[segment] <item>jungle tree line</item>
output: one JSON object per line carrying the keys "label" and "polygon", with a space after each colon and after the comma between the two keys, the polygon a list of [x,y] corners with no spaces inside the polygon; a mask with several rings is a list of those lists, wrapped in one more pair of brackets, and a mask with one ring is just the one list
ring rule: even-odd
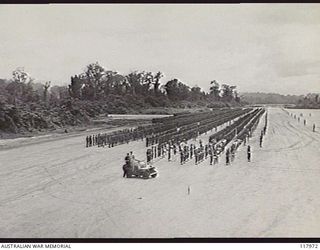
{"label": "jungle tree line", "polygon": [[199,86],[191,87],[177,79],[173,79],[162,85],[160,79],[164,76],[162,72],[157,72],[135,71],[124,76],[114,71],[106,70],[97,63],[93,63],[88,65],[83,73],[71,77],[71,83],[68,87],[68,89],[70,96],[78,99],[95,100],[103,99],[111,94],[118,95],[124,95],[128,94],[136,96],[152,96],[158,98],[167,98],[171,101],[177,101],[188,100],[192,101],[203,100],[218,100],[229,102],[233,100],[240,102],[236,89],[236,86],[232,86],[225,84],[220,85],[216,80],[212,81],[209,93],[204,92]]}
{"label": "jungle tree line", "polygon": [[55,105],[59,105],[63,100],[70,99],[93,101],[108,101],[111,96],[131,97],[144,100],[154,106],[164,106],[168,104],[183,101],[188,101],[193,102],[202,101],[208,103],[214,101],[233,102],[241,102],[234,85],[221,84],[214,80],[210,83],[210,91],[207,93],[197,86],[191,87],[177,79],[170,80],[164,84],[160,81],[164,76],[163,72],[135,71],[125,75],[119,74],[118,72],[106,69],[97,62],[87,65],[82,73],[72,76],[69,86],[52,86],[51,82],[37,83],[30,76],[23,68],[19,68],[12,72],[12,79],[8,81],[0,80],[0,101],[16,105],[17,102],[24,103],[32,102],[45,104],[46,106]]}

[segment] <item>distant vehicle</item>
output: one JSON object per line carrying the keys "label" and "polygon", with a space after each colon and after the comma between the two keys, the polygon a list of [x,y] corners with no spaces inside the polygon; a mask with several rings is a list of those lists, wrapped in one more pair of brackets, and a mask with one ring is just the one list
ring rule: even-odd
{"label": "distant vehicle", "polygon": [[143,161],[135,160],[135,159],[123,165],[123,168],[126,173],[126,177],[129,178],[140,178],[147,179],[154,178],[158,176],[158,172],[156,168],[149,164]]}

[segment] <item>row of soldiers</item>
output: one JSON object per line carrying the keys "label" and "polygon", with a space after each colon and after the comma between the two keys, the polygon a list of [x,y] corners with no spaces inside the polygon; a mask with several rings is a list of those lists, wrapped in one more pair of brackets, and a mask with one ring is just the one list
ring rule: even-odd
{"label": "row of soldiers", "polygon": [[[175,140],[176,144],[179,141],[195,138],[199,135],[215,128],[217,131],[217,116],[212,116],[212,111],[207,119],[205,114],[199,114],[179,119],[179,123],[174,121],[178,118],[169,118],[174,120],[167,123],[158,123],[146,126],[140,126],[136,128],[125,129],[108,134],[104,133],[100,133],[92,135],[88,135],[86,138],[86,147],[90,147],[98,145],[103,147],[106,146],[111,147],[137,140],[146,138],[146,145],[147,147],[151,145],[167,143],[171,139]],[[221,110],[213,112],[221,115],[219,122],[223,123],[238,116],[247,112],[247,110],[242,110],[235,110],[226,112]],[[201,122],[197,121],[202,117]]]}
{"label": "row of soldiers", "polygon": [[[86,147],[99,146],[107,146],[112,147],[132,141],[143,139],[147,137],[146,142],[147,146],[152,145],[159,143],[149,138],[155,138],[154,134],[155,135],[161,133],[165,135],[172,132],[175,132],[177,124],[181,124],[178,126],[188,126],[194,124],[195,115],[197,119],[206,117],[206,114],[198,114],[187,117],[183,117],[182,119],[174,117],[170,117],[170,122],[153,124],[146,126],[138,126],[137,128],[125,129],[120,130],[109,134],[104,133],[100,133],[86,136]],[[211,113],[222,113],[223,111],[219,110]],[[162,142],[161,140],[160,143],[164,142],[163,139],[168,140],[168,138],[162,138]],[[175,121],[179,119],[179,122]],[[149,143],[152,142],[152,144]]]}
{"label": "row of soldiers", "polygon": [[86,147],[90,147],[94,146],[103,147],[107,146],[110,148],[121,144],[128,143],[131,141],[142,139],[146,136],[143,130],[139,130],[130,128],[132,129],[126,129],[107,134],[108,133],[100,133],[86,136]]}
{"label": "row of soldiers", "polygon": [[184,141],[180,143],[175,143],[170,141],[166,144],[162,144],[157,147],[153,146],[147,150],[146,154],[147,158],[147,162],[149,163],[158,157],[164,158],[163,157],[167,156],[169,162],[172,160],[173,156],[180,155],[180,164],[182,165],[190,160],[194,159],[195,165],[197,165],[209,157],[210,157],[210,165],[218,163],[218,156],[224,149],[225,144],[221,143],[214,143],[210,142],[204,146],[202,140],[199,140],[198,146],[196,143],[192,143],[188,144]]}
{"label": "row of soldiers", "polygon": [[86,138],[86,147],[97,146],[95,145],[101,146],[105,146],[112,147],[126,143],[128,143],[131,141],[142,140],[147,136],[153,133],[155,133],[156,129],[154,126],[150,125],[151,126],[140,126],[136,128],[130,128],[124,129],[110,133],[100,133],[92,135],[88,135]]}
{"label": "row of soldiers", "polygon": [[115,146],[119,144],[128,143],[130,142],[129,138],[125,136],[121,136],[103,133],[104,134],[99,133],[99,134],[92,135],[88,135],[86,138],[86,147],[90,147],[94,146],[103,147],[107,146],[110,148]]}
{"label": "row of soldiers", "polygon": [[[229,125],[229,126],[222,130],[221,134],[222,136],[223,133],[224,137],[215,137],[221,140],[218,144],[217,141],[213,136],[209,138],[209,143],[203,146],[201,139],[199,142],[199,147],[197,147],[193,144],[190,144],[190,146],[186,145],[182,148],[179,149],[180,155],[180,163],[183,164],[194,156],[196,165],[200,163],[204,160],[210,157],[210,165],[218,163],[218,157],[220,153],[224,151],[227,143],[233,139],[237,135],[236,130],[232,128],[234,127]],[[231,147],[227,149],[226,154],[226,165],[230,164],[230,160],[233,161],[235,157],[236,150],[242,142],[242,140],[238,139],[232,143]],[[264,111],[265,110],[257,110],[250,115],[242,121],[246,122],[251,117],[257,115],[257,117],[253,123],[249,127],[248,125],[249,132],[248,136],[251,135],[251,131],[252,127],[256,125],[257,120]],[[247,148],[248,161],[252,160],[251,159],[251,149],[249,145]],[[240,120],[237,124],[241,125],[242,123]]]}
{"label": "row of soldiers", "polygon": [[[235,158],[236,151],[238,148],[242,143],[243,142],[245,146],[248,140],[249,143],[249,139],[252,135],[252,131],[255,130],[261,116],[265,111],[264,109],[258,109],[249,116],[241,123],[239,120],[239,126],[237,126],[234,130],[236,131],[235,134],[231,131],[233,130],[229,128],[230,131],[224,136],[224,144],[226,144],[230,141],[232,140],[231,146],[226,150],[226,165],[229,165]],[[247,147],[247,159],[249,163],[251,160],[251,147],[249,144]],[[263,129],[261,132],[261,136],[265,135],[267,127],[267,115],[266,113],[265,120],[265,124]],[[241,131],[238,135],[237,130]],[[224,130],[228,130],[228,126],[227,128]],[[220,132],[223,133],[223,130]],[[262,139],[261,142],[262,144]]]}
{"label": "row of soldiers", "polygon": [[245,114],[249,110],[237,110],[233,111],[230,111],[225,114],[218,117],[214,116],[208,118],[201,121],[197,121],[181,127],[177,127],[174,129],[160,133],[156,133],[152,135],[146,137],[146,147],[152,146],[156,144],[168,143],[170,141],[174,141],[174,143],[179,143],[180,141],[194,139],[201,134],[206,133],[211,130],[211,132],[214,128],[217,132],[217,127],[227,122],[230,124],[233,119]]}
{"label": "row of soldiers", "polygon": [[[229,165],[235,158],[236,151],[238,147],[243,143],[241,142],[247,143],[246,142],[252,134],[252,130],[256,127],[260,117],[264,113],[264,109],[253,113],[254,118],[250,121],[244,129],[246,131],[241,136],[237,136],[237,134],[232,133],[234,129],[226,128],[224,129],[228,138],[221,139],[218,143],[212,136],[209,140],[209,143],[203,145],[203,143],[200,139],[198,145],[195,143],[186,144],[186,140],[177,143],[173,140],[171,140],[167,143],[158,144],[158,146],[153,146],[147,150],[147,162],[153,161],[157,156],[162,158],[166,156],[168,157],[168,161],[172,161],[172,155],[180,154],[180,164],[182,165],[194,158],[196,166],[209,157],[210,159],[210,165],[218,163],[219,155],[225,151],[225,147],[227,143],[233,139],[231,146],[226,150],[226,165]],[[251,160],[251,147],[249,144],[247,147],[247,159],[249,163]],[[265,124],[263,129],[261,132],[261,136],[265,135],[267,127],[267,113],[265,119]],[[248,119],[244,120],[247,121]]]}
{"label": "row of soldiers", "polygon": [[[228,142],[232,140],[237,134],[247,126],[249,121],[263,110],[259,109],[257,109],[252,112],[245,115],[240,118],[223,129],[217,133],[216,133],[209,137],[209,141],[212,140],[216,140],[218,141],[224,138],[225,140],[226,138]],[[251,130],[251,127],[250,126],[247,128]]]}
{"label": "row of soldiers", "polygon": [[268,115],[266,112],[265,119],[265,123],[263,129],[261,131],[259,141],[259,146],[262,147],[263,140],[263,136],[264,137],[266,133],[268,120],[267,121],[268,117]]}
{"label": "row of soldiers", "polygon": [[[210,164],[217,162],[219,152],[218,148],[214,147],[213,138],[207,145],[203,145],[200,139],[198,148],[194,143],[189,145],[185,143],[188,140],[194,138],[194,139],[199,135],[199,131],[191,130],[181,134],[177,137],[169,139],[173,137],[169,134],[165,134],[160,137],[158,135],[154,135],[146,138],[146,146],[152,146],[147,150],[146,154],[148,163],[157,157],[167,155],[169,161],[171,160],[172,154],[176,156],[177,152],[180,154],[180,164],[183,164],[194,157],[196,165],[201,162],[209,156],[210,156]],[[234,137],[234,134],[228,134],[228,141]],[[177,134],[180,132],[178,127]],[[158,143],[158,146],[154,145]],[[218,146],[221,147],[221,145]],[[222,151],[222,149],[219,150]]]}
{"label": "row of soldiers", "polygon": [[[237,149],[242,143],[243,141],[244,145],[244,147],[248,141],[249,143],[249,139],[252,135],[252,131],[255,130],[261,116],[265,111],[264,109],[261,109],[256,112],[254,112],[253,117],[249,117],[249,121],[247,124],[246,121],[244,126],[241,125],[237,128],[242,131],[238,134],[236,134],[235,138],[232,143],[230,147],[226,150],[226,165],[228,165],[234,160],[236,151]],[[267,115],[266,113],[265,120],[265,124],[260,136],[260,146],[262,146],[262,139],[264,134],[265,136],[267,125]],[[247,159],[249,163],[251,160],[251,147],[249,144],[247,147]]]}

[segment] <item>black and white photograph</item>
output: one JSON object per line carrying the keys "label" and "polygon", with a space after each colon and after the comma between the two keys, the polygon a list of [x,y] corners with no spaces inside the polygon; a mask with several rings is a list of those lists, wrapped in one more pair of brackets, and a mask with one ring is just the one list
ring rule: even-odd
{"label": "black and white photograph", "polygon": [[119,239],[173,239],[320,238],[320,3],[312,3],[170,4],[125,3],[119,4],[4,4],[0,4],[0,239]]}

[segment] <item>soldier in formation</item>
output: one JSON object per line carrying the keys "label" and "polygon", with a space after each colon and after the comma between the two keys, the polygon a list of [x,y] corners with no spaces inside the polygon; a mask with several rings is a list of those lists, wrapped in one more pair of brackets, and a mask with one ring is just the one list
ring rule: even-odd
{"label": "soldier in formation", "polygon": [[250,145],[248,145],[247,150],[247,159],[249,163],[251,160],[251,149]]}
{"label": "soldier in formation", "polygon": [[230,149],[228,148],[226,152],[226,165],[229,165],[230,163]]}

